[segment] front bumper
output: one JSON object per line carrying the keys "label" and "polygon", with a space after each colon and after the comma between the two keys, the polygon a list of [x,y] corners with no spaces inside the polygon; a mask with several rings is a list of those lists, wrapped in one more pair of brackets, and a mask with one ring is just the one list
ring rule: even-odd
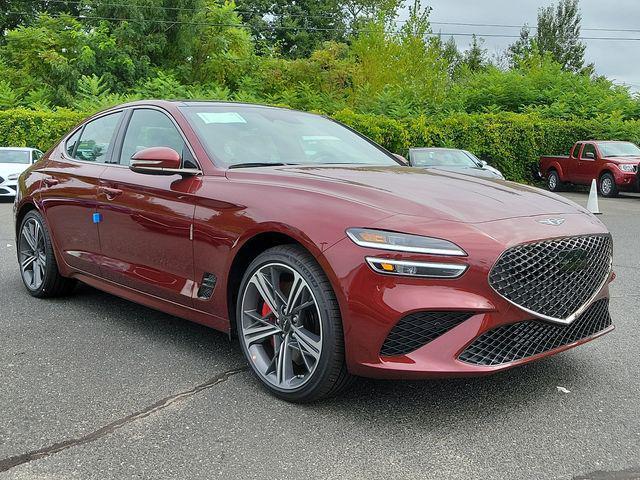
{"label": "front bumper", "polygon": [[0,183],[0,197],[15,197],[17,190],[17,180],[7,180]]}
{"label": "front bumper", "polygon": [[[416,278],[385,275],[375,272],[361,260],[368,255],[414,261],[442,261],[443,257],[393,253],[358,247],[347,238],[323,253],[335,276],[335,281],[343,287],[338,292],[343,320],[347,364],[351,373],[365,377],[413,379],[486,375],[527,363],[579,345],[613,330],[610,321],[587,335],[567,336],[564,342],[549,343],[550,348],[533,350],[531,355],[507,357],[507,361],[491,364],[463,360],[465,352],[478,340],[502,327],[529,321],[545,323],[501,297],[488,285],[488,273],[496,260],[508,245],[495,239],[468,239],[466,244],[452,235],[448,238],[467,250],[470,257],[446,258],[447,263],[460,262],[470,267],[460,278],[451,280]],[[380,353],[389,335],[397,324],[408,316],[425,312],[465,313],[463,320],[422,346],[410,352],[387,356]],[[609,297],[608,284],[613,278],[613,274],[592,301],[593,305]],[[511,230],[513,244],[523,243],[524,231]],[[592,225],[593,232],[571,232],[571,226],[566,229],[568,234],[601,233],[596,225]],[[570,329],[571,325],[554,326]],[[468,248],[469,242],[477,244],[472,248]]]}
{"label": "front bumper", "polygon": [[628,172],[623,172],[618,169],[617,168],[614,175],[616,184],[620,190],[630,192],[640,192],[640,170],[638,173]]}

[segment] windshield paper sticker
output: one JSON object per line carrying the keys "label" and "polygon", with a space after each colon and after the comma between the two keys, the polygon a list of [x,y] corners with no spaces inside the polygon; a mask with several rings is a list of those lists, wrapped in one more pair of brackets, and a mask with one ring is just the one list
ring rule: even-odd
{"label": "windshield paper sticker", "polygon": [[246,123],[246,121],[241,115],[236,112],[198,112],[197,115],[207,124],[221,124]]}

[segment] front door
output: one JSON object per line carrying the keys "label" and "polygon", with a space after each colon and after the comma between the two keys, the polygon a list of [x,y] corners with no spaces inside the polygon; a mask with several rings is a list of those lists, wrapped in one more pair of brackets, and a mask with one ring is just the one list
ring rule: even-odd
{"label": "front door", "polygon": [[91,121],[76,131],[57,149],[50,154],[48,161],[42,171],[45,176],[41,196],[43,206],[53,238],[65,263],[76,269],[95,275],[101,275],[99,258],[100,244],[94,215],[97,205],[97,185],[101,174],[112,157],[115,134],[123,115],[121,111],[108,114]]}
{"label": "front door", "polygon": [[131,157],[138,151],[145,148],[164,146],[173,148],[184,156],[188,148],[172,120],[163,111],[147,108],[139,108],[131,112],[117,153],[118,165],[108,166],[101,175],[98,190],[98,212],[100,216],[98,227],[100,238],[103,276],[110,280],[160,298],[191,307],[194,282],[192,227],[195,205],[192,193],[195,182],[193,177],[184,178],[179,175],[153,175],[132,172],[128,167]]}
{"label": "front door", "polygon": [[592,143],[586,143],[583,147],[579,162],[579,173],[580,171],[579,183],[586,185],[590,184],[594,178],[597,182],[598,170],[598,154],[594,144]]}

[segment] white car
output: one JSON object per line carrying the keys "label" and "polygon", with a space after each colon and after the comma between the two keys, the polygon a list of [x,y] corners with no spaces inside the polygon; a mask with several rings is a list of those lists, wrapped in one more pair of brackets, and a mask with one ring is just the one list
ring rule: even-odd
{"label": "white car", "polygon": [[15,147],[0,147],[0,197],[15,197],[17,188],[17,182],[19,175],[31,165],[41,158],[43,154],[40,150],[31,148]]}

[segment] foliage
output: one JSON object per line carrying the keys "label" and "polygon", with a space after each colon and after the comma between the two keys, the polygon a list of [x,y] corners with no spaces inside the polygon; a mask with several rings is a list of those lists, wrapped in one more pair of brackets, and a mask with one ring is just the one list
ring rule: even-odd
{"label": "foliage", "polygon": [[580,40],[581,22],[581,16],[577,0],[560,0],[557,6],[552,5],[547,7],[540,8],[538,13],[536,34],[532,37],[528,27],[523,28],[519,39],[509,49],[512,56],[512,63],[516,64],[534,51],[542,54],[549,53],[554,60],[565,70],[577,73],[592,73],[593,65],[584,66],[584,56],[586,45]]}

